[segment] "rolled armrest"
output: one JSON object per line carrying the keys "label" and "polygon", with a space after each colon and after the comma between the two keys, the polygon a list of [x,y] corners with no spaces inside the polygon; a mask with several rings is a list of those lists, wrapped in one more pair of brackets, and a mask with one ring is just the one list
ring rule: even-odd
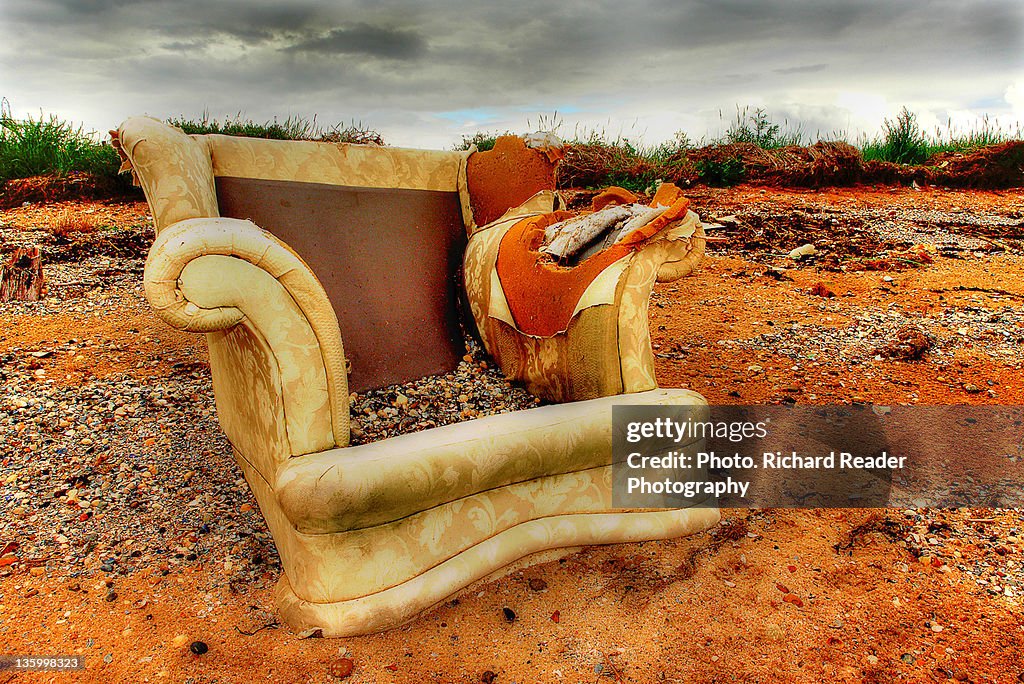
{"label": "rolled armrest", "polygon": [[690,274],[698,267],[705,253],[706,243],[704,230],[696,213],[689,211],[684,220],[672,226],[653,238],[650,243],[642,248],[639,256],[659,264],[657,274],[657,282],[670,282]]}
{"label": "rolled armrest", "polygon": [[[348,444],[349,422],[346,367],[339,328],[334,311],[322,287],[307,265],[284,243],[249,221],[225,218],[203,218],[183,220],[161,231],[147,257],[144,275],[145,295],[161,319],[180,330],[210,333],[211,356],[231,360],[219,365],[260,364],[250,358],[246,360],[223,346],[245,347],[252,355],[264,348],[273,358],[270,369],[280,390],[291,456]],[[245,376],[235,375],[228,384],[229,369],[223,369],[221,384],[214,369],[218,406],[234,407],[220,413],[242,411],[254,397],[236,397]],[[232,416],[221,415],[221,422],[232,441],[241,440],[242,425],[232,435]],[[229,335],[238,325],[251,329],[248,338]],[[257,454],[242,454],[250,459],[262,460]]]}

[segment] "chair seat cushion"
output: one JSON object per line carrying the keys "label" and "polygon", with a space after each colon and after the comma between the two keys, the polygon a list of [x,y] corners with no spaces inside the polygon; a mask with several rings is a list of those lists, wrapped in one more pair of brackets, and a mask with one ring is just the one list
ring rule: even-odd
{"label": "chair seat cushion", "polygon": [[544,407],[494,416],[391,438],[374,443],[292,458],[280,468],[275,488],[282,510],[298,531],[311,534],[337,532],[382,524],[486,490],[556,474],[574,472],[612,463],[612,407],[618,404],[707,405],[699,394],[681,389],[658,389],[645,392]]}
{"label": "chair seat cushion", "polygon": [[517,329],[526,334],[539,337],[550,337],[566,330],[578,309],[579,302],[592,283],[608,269],[643,246],[650,238],[685,217],[689,203],[673,185],[665,184],[666,191],[656,194],[651,206],[662,204],[669,208],[640,229],[634,231],[620,241],[585,258],[575,266],[562,266],[542,250],[547,227],[577,216],[571,212],[559,211],[523,219],[509,229],[501,239],[496,264],[496,272]]}

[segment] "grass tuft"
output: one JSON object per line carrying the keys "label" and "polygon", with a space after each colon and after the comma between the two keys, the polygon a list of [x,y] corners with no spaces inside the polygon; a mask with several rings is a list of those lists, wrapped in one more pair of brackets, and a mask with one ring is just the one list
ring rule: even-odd
{"label": "grass tuft", "polygon": [[96,222],[91,218],[74,211],[67,209],[63,209],[58,215],[50,229],[51,233],[57,237],[67,238],[74,234],[86,234],[95,232],[98,228]]}
{"label": "grass tuft", "polygon": [[765,150],[775,149],[795,145],[802,145],[804,136],[800,127],[790,130],[787,118],[782,125],[773,122],[764,108],[755,108],[752,113],[748,106],[741,109],[737,106],[736,116],[724,135],[723,144],[746,143],[752,143]]}
{"label": "grass tuft", "polygon": [[865,161],[880,160],[900,164],[921,164],[929,157],[929,142],[917,122],[916,115],[904,107],[894,121],[884,120],[885,131],[882,137],[862,145],[862,154]]}

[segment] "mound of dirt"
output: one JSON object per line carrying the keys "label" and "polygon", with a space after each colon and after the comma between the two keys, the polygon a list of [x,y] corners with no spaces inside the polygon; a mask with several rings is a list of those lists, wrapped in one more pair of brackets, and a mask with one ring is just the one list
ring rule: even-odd
{"label": "mound of dirt", "polygon": [[810,146],[789,146],[774,150],[765,150],[752,143],[738,143],[705,147],[691,154],[691,158],[706,175],[714,176],[722,165],[741,164],[743,172],[743,179],[756,184],[803,187],[818,187],[853,184],[859,181],[863,172],[863,162],[859,151],[847,143],[821,141]]}
{"label": "mound of dirt", "polygon": [[903,185],[909,185],[914,182],[921,184],[934,184],[934,175],[929,169],[919,166],[912,166],[877,160],[864,161],[862,178],[864,182],[888,185],[898,184]]}
{"label": "mound of dirt", "polygon": [[675,184],[680,187],[688,187],[700,178],[691,158],[681,154],[659,162],[653,162],[624,146],[599,143],[575,143],[564,146],[564,157],[558,169],[558,188],[590,188],[629,183],[630,189],[659,180]]}
{"label": "mound of dirt", "polygon": [[934,174],[937,183],[948,187],[981,188],[991,189],[1017,187],[1024,185],[1024,141],[1017,140],[963,152],[948,152],[935,155],[927,161],[927,166],[935,167]]}

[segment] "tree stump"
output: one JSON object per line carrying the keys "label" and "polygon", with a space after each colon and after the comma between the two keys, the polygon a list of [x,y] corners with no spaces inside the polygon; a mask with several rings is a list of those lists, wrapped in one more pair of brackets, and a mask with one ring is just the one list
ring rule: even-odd
{"label": "tree stump", "polygon": [[0,301],[40,301],[44,281],[39,247],[34,247],[19,248],[14,251],[6,263],[0,266]]}

